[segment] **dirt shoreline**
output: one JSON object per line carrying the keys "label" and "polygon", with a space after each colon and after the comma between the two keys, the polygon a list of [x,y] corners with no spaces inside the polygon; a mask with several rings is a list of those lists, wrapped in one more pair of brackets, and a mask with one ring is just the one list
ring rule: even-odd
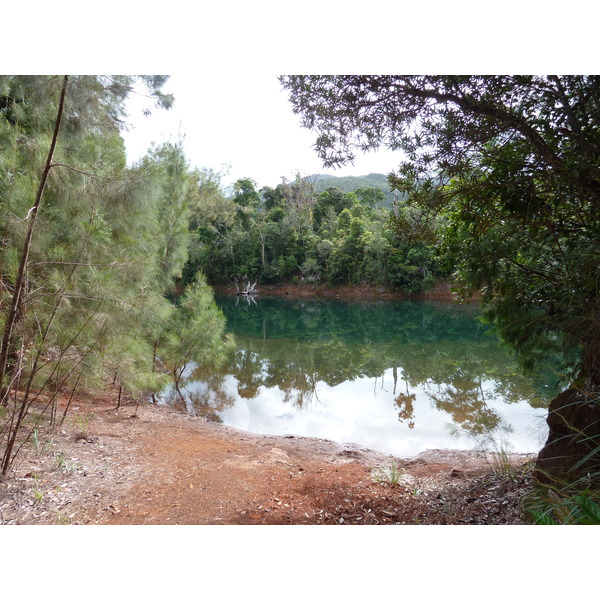
{"label": "dirt shoreline", "polygon": [[[64,425],[59,430],[45,432],[45,439],[53,441],[43,450],[26,443],[11,475],[0,483],[0,522],[4,524],[184,524],[188,525],[229,524],[524,524],[522,501],[529,484],[533,455],[511,455],[511,470],[501,473],[493,456],[471,451],[430,450],[409,459],[399,459],[352,444],[339,444],[321,439],[253,434],[151,404],[130,404],[116,409],[116,398],[111,395],[100,398],[79,398]],[[401,477],[398,486],[376,481],[380,468],[395,464]]]}
{"label": "dirt shoreline", "polygon": [[[263,285],[257,286],[257,295],[266,297],[311,298],[319,297],[328,298],[338,298],[346,300],[374,301],[385,300],[446,301],[444,302],[458,301],[457,295],[452,291],[450,282],[444,281],[437,283],[433,289],[416,293],[409,294],[398,289],[371,285],[361,285],[333,287],[322,285],[301,284]],[[216,285],[212,286],[216,294],[235,295],[237,291],[234,284],[227,285]],[[470,302],[478,302],[480,298],[478,294],[471,296]]]}

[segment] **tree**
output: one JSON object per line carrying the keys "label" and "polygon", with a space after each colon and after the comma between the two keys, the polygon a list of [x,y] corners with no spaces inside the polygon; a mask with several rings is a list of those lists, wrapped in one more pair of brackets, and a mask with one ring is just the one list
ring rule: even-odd
{"label": "tree", "polygon": [[[124,102],[136,82],[136,77],[29,77],[11,76],[0,78],[0,138],[3,143],[0,177],[0,221],[3,233],[0,251],[0,305],[3,321],[0,360],[1,401],[4,406],[0,434],[3,450],[1,466],[4,475],[29,434],[20,435],[33,401],[45,403],[41,415],[50,407],[51,425],[55,425],[56,398],[60,390],[69,386],[73,395],[77,386],[102,379],[105,368],[118,363],[125,374],[123,385],[140,390],[152,380],[151,349],[144,344],[144,316],[161,301],[162,286],[156,282],[158,256],[155,197],[139,171],[126,169],[124,146],[119,131],[125,113]],[[172,100],[159,91],[166,77],[142,77],[159,106],[168,106]]]}
{"label": "tree", "polygon": [[385,200],[385,194],[382,189],[371,187],[361,187],[356,190],[356,194],[361,202],[365,203],[369,208],[376,208],[378,204],[381,205]]}
{"label": "tree", "polygon": [[[390,179],[391,186],[434,215],[443,214],[449,219],[444,245],[457,261],[456,279],[464,291],[475,289],[482,291],[486,314],[493,320],[501,337],[512,345],[525,366],[531,367],[551,349],[562,352],[570,387],[551,402],[548,420],[550,434],[538,460],[538,477],[542,482],[557,479],[570,481],[599,472],[598,437],[600,433],[600,297],[598,283],[598,258],[600,250],[600,77],[594,76],[285,76],[280,79],[304,125],[317,133],[316,147],[326,166],[350,162],[356,149],[364,151],[382,146],[404,151],[405,159]],[[573,351],[578,359],[571,365],[568,357]]]}
{"label": "tree", "polygon": [[261,193],[264,199],[265,208],[269,211],[276,209],[283,209],[286,203],[285,194],[285,184],[279,184],[274,188],[270,188],[268,185],[260,189]]}
{"label": "tree", "polygon": [[145,177],[151,178],[156,189],[158,228],[157,232],[159,253],[158,259],[160,272],[159,284],[163,290],[172,291],[176,278],[181,278],[183,267],[186,261],[189,244],[190,201],[191,189],[195,182],[193,177],[190,173],[186,158],[181,144],[167,143],[153,149],[139,162]]}
{"label": "tree", "polygon": [[261,205],[261,199],[260,195],[256,190],[256,182],[248,178],[244,178],[236,181],[233,187],[234,194],[233,201],[237,204],[243,207],[255,207]]}
{"label": "tree", "polygon": [[193,180],[188,198],[190,209],[190,243],[188,260],[183,270],[183,284],[187,285],[194,280],[196,272],[202,270],[211,283],[221,283],[229,280],[234,270],[233,251],[231,232],[238,208],[231,199],[227,199],[221,182],[223,174],[210,169],[193,170],[191,176]]}
{"label": "tree", "polygon": [[314,182],[307,178],[302,178],[298,172],[293,182],[287,182],[284,178],[282,185],[281,191],[286,200],[287,218],[291,226],[303,237],[309,231],[312,218],[312,211],[316,196]]}
{"label": "tree", "polygon": [[313,223],[316,230],[318,230],[327,213],[331,209],[334,215],[339,215],[345,209],[351,209],[354,203],[351,195],[343,192],[337,188],[333,187],[329,187],[319,195],[314,203],[313,214]]}
{"label": "tree", "polygon": [[[47,156],[41,176],[39,186],[33,203],[28,214],[29,223],[24,240],[15,281],[12,293],[10,305],[5,318],[3,335],[0,347],[0,405],[6,405],[9,386],[5,385],[4,380],[9,355],[14,349],[14,329],[17,321],[22,313],[23,290],[31,244],[39,207],[53,162],[53,158],[64,111],[65,98],[68,81],[68,77],[64,76],[62,84],[60,98],[51,141]],[[12,124],[11,114],[6,113],[7,121]]]}
{"label": "tree", "polygon": [[193,364],[197,366],[210,365],[218,366],[233,349],[233,341],[231,337],[226,337],[224,333],[226,321],[222,313],[215,304],[213,293],[200,273],[194,282],[190,284],[175,306],[158,342],[157,352],[161,361],[169,370],[175,392],[186,406],[188,400],[184,394],[186,378]]}

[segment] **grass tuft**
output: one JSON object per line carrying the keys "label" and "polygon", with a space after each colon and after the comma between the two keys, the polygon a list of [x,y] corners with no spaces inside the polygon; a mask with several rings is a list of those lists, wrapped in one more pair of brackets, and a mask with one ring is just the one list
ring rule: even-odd
{"label": "grass tuft", "polygon": [[371,474],[372,478],[374,482],[394,486],[402,485],[405,483],[404,478],[404,470],[397,465],[396,461],[388,465],[382,465],[374,469]]}

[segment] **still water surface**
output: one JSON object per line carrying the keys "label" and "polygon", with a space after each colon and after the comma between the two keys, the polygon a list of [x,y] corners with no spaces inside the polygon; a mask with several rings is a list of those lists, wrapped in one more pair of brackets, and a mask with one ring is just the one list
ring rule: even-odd
{"label": "still water surface", "polygon": [[[400,457],[413,456],[427,449],[442,448],[473,449],[492,438],[514,452],[536,452],[543,444],[547,432],[545,424],[546,406],[557,390],[551,374],[529,377],[520,374],[512,357],[478,318],[477,307],[425,302],[383,302],[363,304],[321,299],[297,300],[262,298],[217,297],[217,302],[227,318],[227,329],[236,337],[237,349],[229,361],[216,372],[201,367],[187,373],[185,408],[191,413],[201,414],[246,431],[278,435],[288,434],[329,439],[342,443],[352,442]],[[171,392],[165,401],[175,404],[179,403]]]}

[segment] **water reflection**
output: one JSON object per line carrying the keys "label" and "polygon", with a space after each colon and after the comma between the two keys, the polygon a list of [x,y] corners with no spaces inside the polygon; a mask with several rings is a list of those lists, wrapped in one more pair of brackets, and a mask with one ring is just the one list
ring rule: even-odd
{"label": "water reflection", "polygon": [[[201,367],[187,374],[185,409],[246,430],[262,433],[303,435],[357,443],[401,456],[413,455],[428,448],[473,447],[470,439],[453,435],[458,430],[476,438],[502,430],[515,451],[537,451],[545,434],[543,420],[547,403],[555,393],[556,380],[549,371],[534,378],[521,375],[509,354],[477,319],[477,308],[434,303],[392,302],[364,304],[319,300],[244,299],[224,297],[216,299],[228,320],[228,330],[236,336],[237,348],[230,361],[215,373]],[[527,428],[539,424],[537,433]]]}

